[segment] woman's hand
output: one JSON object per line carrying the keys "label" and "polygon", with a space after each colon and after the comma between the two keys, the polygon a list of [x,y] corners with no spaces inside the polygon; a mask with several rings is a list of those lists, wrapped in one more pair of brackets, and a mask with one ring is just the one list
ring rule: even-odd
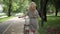
{"label": "woman's hand", "polygon": [[19,17],[17,18],[21,18],[23,17]]}
{"label": "woman's hand", "polygon": [[22,17],[17,17],[20,18]]}
{"label": "woman's hand", "polygon": [[22,18],[27,16],[27,14],[24,15],[17,18]]}

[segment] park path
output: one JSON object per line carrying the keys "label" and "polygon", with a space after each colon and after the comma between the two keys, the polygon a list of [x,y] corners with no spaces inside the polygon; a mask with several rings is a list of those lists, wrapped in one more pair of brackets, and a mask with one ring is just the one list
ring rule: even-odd
{"label": "park path", "polygon": [[2,34],[23,34],[23,31],[25,20],[26,19],[22,18],[15,17],[11,19],[5,22],[10,24],[8,26],[7,28],[6,26],[6,28],[3,32]]}

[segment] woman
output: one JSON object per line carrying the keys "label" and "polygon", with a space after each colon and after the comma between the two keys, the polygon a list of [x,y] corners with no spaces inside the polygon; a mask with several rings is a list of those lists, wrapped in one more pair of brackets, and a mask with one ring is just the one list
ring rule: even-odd
{"label": "woman", "polygon": [[[36,9],[36,4],[33,2],[31,2],[29,6],[29,8],[25,15],[21,17],[24,17],[28,15],[30,19],[30,23],[29,21],[30,27],[30,31],[34,33],[32,34],[39,34],[37,33],[39,28],[37,17],[38,19],[38,11]],[[21,18],[20,16],[19,18]]]}

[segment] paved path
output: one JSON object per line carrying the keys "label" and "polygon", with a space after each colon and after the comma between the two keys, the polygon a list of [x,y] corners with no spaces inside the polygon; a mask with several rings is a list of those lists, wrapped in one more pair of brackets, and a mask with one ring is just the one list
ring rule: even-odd
{"label": "paved path", "polygon": [[1,24],[0,25],[0,34],[23,34],[23,29],[25,21],[25,19],[24,18],[20,18],[16,17],[14,18],[13,18]]}

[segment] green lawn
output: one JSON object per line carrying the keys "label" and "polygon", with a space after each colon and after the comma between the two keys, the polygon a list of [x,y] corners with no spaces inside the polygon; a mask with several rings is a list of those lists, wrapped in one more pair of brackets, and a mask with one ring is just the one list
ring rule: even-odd
{"label": "green lawn", "polygon": [[0,23],[5,21],[11,18],[13,18],[13,16],[10,17],[0,18]]}
{"label": "green lawn", "polygon": [[39,30],[40,34],[46,34],[46,31],[45,33],[44,28],[52,27],[56,28],[60,28],[60,17],[58,16],[59,17],[53,16],[48,16],[47,19],[49,21],[45,22],[44,27],[43,29],[41,26],[41,19],[37,19],[39,20],[39,27],[40,25]]}

